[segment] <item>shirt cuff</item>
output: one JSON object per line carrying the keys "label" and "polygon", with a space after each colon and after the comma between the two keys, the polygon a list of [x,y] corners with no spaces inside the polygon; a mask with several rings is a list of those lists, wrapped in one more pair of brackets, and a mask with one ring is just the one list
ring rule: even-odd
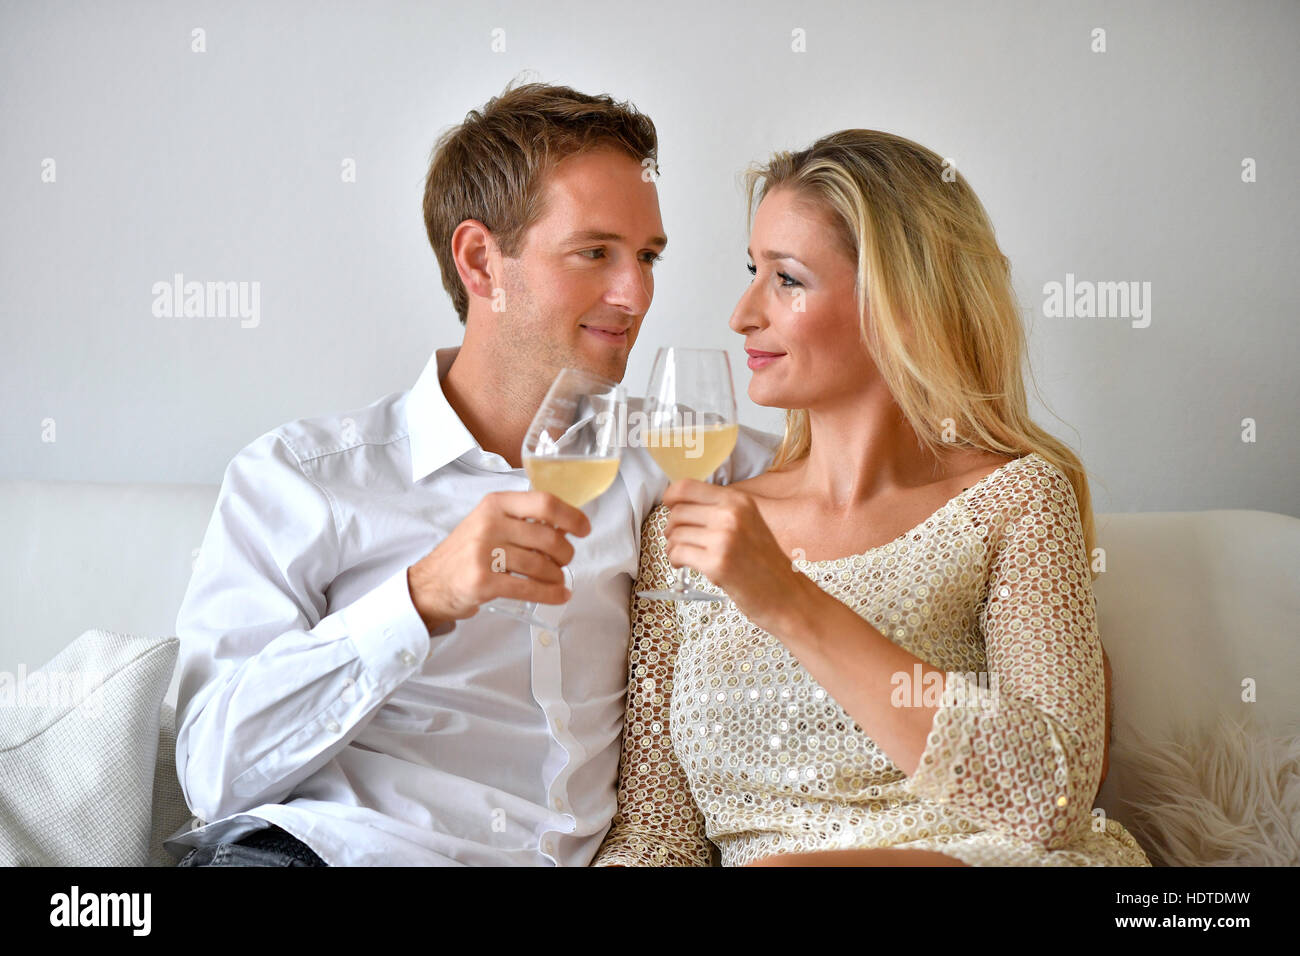
{"label": "shirt cuff", "polygon": [[430,652],[430,633],[411,601],[406,566],[344,609],[342,613],[348,636],[355,646],[367,672],[373,675],[377,685],[385,685],[396,679],[404,679],[420,667]]}

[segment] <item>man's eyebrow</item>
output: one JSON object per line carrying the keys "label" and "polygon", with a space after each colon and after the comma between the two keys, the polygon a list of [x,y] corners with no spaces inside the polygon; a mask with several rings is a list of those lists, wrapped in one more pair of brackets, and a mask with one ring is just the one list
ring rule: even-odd
{"label": "man's eyebrow", "polygon": [[[620,234],[596,230],[583,230],[572,233],[563,240],[564,245],[577,243],[588,242],[623,241],[625,237]],[[661,235],[654,236],[647,240],[647,245],[662,250],[667,244],[667,238]]]}
{"label": "man's eyebrow", "polygon": [[[764,250],[762,258],[768,260],[789,259],[807,268],[807,264],[792,254],[786,252],[770,250]],[[754,258],[752,252],[747,248],[746,252],[751,259]]]}

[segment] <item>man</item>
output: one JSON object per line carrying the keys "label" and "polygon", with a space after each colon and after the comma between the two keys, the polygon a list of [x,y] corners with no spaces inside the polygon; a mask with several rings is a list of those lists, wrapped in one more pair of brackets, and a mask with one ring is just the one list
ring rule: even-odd
{"label": "man", "polygon": [[[627,681],[630,589],[636,576],[641,522],[668,485],[643,448],[627,448],[614,486],[581,511],[528,487],[519,452],[526,429],[559,369],[573,365],[619,381],[653,294],[653,264],[666,244],[653,175],[658,146],[652,121],[623,104],[552,85],[530,84],[505,91],[444,136],[434,150],[423,199],[426,223],[447,290],[466,329],[461,347],[437,350],[413,387],[348,414],[294,421],[256,439],[230,462],[177,623],[180,639],[177,772],[195,821],[166,842],[184,865],[588,865],[613,817]],[[736,451],[715,479],[729,482],[764,470],[778,438],[743,428]],[[543,629],[477,610],[497,596],[538,601]],[[492,571],[494,549],[504,550],[508,574]]]}

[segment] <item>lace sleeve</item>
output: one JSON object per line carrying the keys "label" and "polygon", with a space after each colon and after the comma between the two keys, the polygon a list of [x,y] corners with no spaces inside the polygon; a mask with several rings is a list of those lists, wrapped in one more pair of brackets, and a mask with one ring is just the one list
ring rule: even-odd
{"label": "lace sleeve", "polygon": [[[632,620],[627,705],[618,790],[618,809],[592,866],[716,866],[716,849],[705,835],[705,820],[690,791],[688,780],[675,754],[670,734],[669,717],[674,665],[680,639],[675,602],[637,598],[634,592],[631,599]],[[674,575],[666,555],[663,534],[668,510],[659,505],[647,517],[641,533],[640,569],[634,591],[671,587]]]}
{"label": "lace sleeve", "polygon": [[936,714],[919,765],[908,781],[909,790],[922,798],[945,802],[970,821],[1051,850],[1066,845],[1087,827],[1102,770],[1105,718],[1103,658],[1080,517],[1072,485],[1058,469],[1046,462],[1019,470],[1016,480],[998,486],[991,494],[994,549],[986,602],[979,611],[989,673],[983,683],[960,674]]}

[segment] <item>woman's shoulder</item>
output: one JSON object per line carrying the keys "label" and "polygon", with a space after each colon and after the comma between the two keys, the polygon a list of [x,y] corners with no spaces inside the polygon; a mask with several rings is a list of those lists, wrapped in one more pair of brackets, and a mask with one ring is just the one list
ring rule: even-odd
{"label": "woman's shoulder", "polygon": [[778,471],[769,470],[743,480],[732,482],[727,486],[759,497],[780,498],[788,497],[794,479],[802,464],[802,460]]}
{"label": "woman's shoulder", "polygon": [[1057,465],[1037,451],[1032,451],[1007,462],[976,481],[960,494],[968,514],[973,514],[978,523],[991,527],[1003,537],[1017,529],[1024,531],[1035,529],[1040,533],[1050,526],[1076,524],[1079,519],[1078,503],[1073,484],[1066,473]]}
{"label": "woman's shoulder", "polygon": [[971,493],[970,498],[1017,509],[1026,505],[1040,505],[1046,501],[1058,501],[1067,495],[1073,496],[1072,485],[1067,475],[1055,464],[1036,450],[1005,460],[965,489]]}

